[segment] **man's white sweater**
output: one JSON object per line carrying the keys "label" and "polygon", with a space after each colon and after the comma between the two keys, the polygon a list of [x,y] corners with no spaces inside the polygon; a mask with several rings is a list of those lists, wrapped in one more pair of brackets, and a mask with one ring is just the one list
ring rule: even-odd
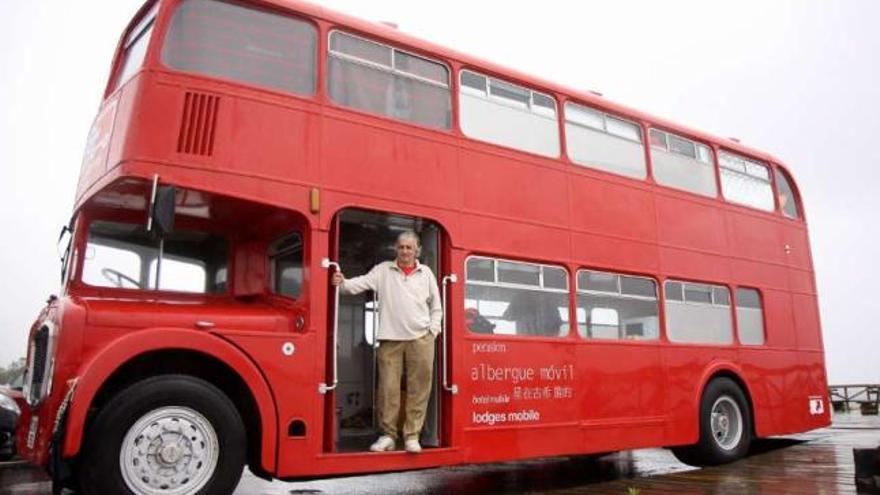
{"label": "man's white sweater", "polygon": [[415,269],[407,276],[394,261],[386,261],[376,265],[365,275],[344,280],[340,287],[341,292],[347,294],[356,294],[369,290],[377,291],[380,305],[377,339],[401,341],[419,339],[430,331],[435,337],[441,332],[442,311],[441,302],[436,278],[430,269],[417,261]]}

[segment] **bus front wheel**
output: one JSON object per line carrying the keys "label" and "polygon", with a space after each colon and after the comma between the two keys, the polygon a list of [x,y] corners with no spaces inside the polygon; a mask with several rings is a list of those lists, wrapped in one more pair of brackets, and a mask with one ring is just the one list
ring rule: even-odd
{"label": "bus front wheel", "polygon": [[747,400],[740,387],[732,379],[721,377],[711,381],[704,391],[701,401],[699,417],[700,421],[700,438],[696,445],[671,449],[675,456],[684,463],[699,466],[719,465],[731,462],[743,457],[747,453],[751,440],[751,418]]}
{"label": "bus front wheel", "polygon": [[159,494],[176,495],[196,493],[232,493],[240,478],[245,460],[246,440],[242,419],[234,405],[224,393],[208,382],[194,377],[181,375],[164,375],[143,380],[125,389],[103,407],[89,429],[80,462],[79,485],[86,494]]}

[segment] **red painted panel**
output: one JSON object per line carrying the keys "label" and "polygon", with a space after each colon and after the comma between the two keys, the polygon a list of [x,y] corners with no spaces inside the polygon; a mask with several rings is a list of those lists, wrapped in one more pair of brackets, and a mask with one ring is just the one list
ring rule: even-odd
{"label": "red painted panel", "polygon": [[493,254],[504,257],[524,257],[528,259],[539,261],[566,260],[570,258],[570,236],[567,230],[473,215],[462,215],[462,246],[468,246],[472,251]]}
{"label": "red painted panel", "polygon": [[743,377],[749,385],[754,412],[754,418],[756,433],[760,436],[765,436],[777,434],[788,431],[791,420],[789,412],[786,410],[789,384],[787,382],[787,376],[792,368],[796,366],[797,362],[796,354],[790,351],[780,351],[764,349],[759,347],[743,347],[739,352],[739,360],[743,373]]}
{"label": "red painted panel", "polygon": [[575,232],[572,236],[572,251],[573,261],[585,267],[602,268],[646,274],[658,274],[660,264],[658,249],[655,244],[609,238],[599,235],[584,234]]}
{"label": "red painted panel", "polygon": [[734,210],[728,210],[726,214],[727,218],[727,229],[730,242],[731,255],[766,262],[785,263],[785,252],[781,229],[778,222],[774,220],[766,219],[762,216],[747,214]]}
{"label": "red painted panel", "polygon": [[578,427],[575,423],[567,425],[527,428],[522,427],[514,429],[509,428],[466,431],[464,439],[469,448],[468,461],[475,462],[496,462],[521,458],[524,452],[529,452],[529,456],[553,456],[586,452],[593,447],[583,441]]}
{"label": "red painted panel", "polygon": [[[181,187],[220,194],[228,191],[230,180],[236,184],[236,197],[255,202],[282,207],[290,211],[307,212],[309,207],[309,189],[303,186],[282,182],[262,180],[254,177],[240,176],[229,177],[229,175],[214,173],[206,173],[202,170],[186,167],[164,166],[142,161],[130,161],[116,168],[120,173],[127,176],[150,178],[153,173],[158,173],[164,182],[173,183]],[[314,217],[303,215],[308,221]]]}
{"label": "red painted panel", "polygon": [[762,293],[762,301],[764,305],[766,327],[765,331],[766,337],[766,345],[770,347],[792,349],[796,346],[797,341],[793,316],[792,300],[790,294],[784,291],[764,289]]}
{"label": "red painted panel", "polygon": [[513,159],[487,152],[474,151],[463,148],[461,152],[461,188],[462,206],[465,211],[506,217],[523,221],[531,221],[557,226],[569,226],[569,213],[567,174],[547,167],[534,165],[526,161]]}
{"label": "red painted panel", "polygon": [[140,103],[138,99],[138,93],[144,87],[149,86],[144,79],[143,73],[133,77],[116,97],[118,102],[113,132],[106,163],[106,170],[110,171],[123,160],[128,158],[128,147],[134,142],[144,139],[149,139],[150,134],[146,133],[142,136],[137,134],[141,128]]}
{"label": "red painted panel", "polygon": [[788,290],[789,276],[789,269],[783,265],[777,265],[769,264],[758,261],[751,261],[734,258],[730,258],[730,263],[732,279],[731,283],[741,286],[767,288],[765,289]]}
{"label": "red painted panel", "polygon": [[640,188],[622,185],[593,178],[571,174],[572,229],[605,235],[632,238],[646,242],[655,241],[657,234],[656,219],[652,196]]}
{"label": "red painted panel", "polygon": [[77,197],[81,196],[87,187],[99,179],[106,172],[107,160],[114,131],[114,127],[118,106],[118,98],[114,98],[105,102],[94,120],[88,136],[82,162],[77,190]]}
{"label": "red painted panel", "polygon": [[[324,381],[322,362],[314,358],[323,354],[324,341],[314,332],[275,335],[267,334],[263,335],[229,334],[224,336],[234,343],[261,365],[261,370],[270,384],[277,408],[279,440],[278,445],[278,476],[282,477],[302,473],[302,465],[312,459],[322,448],[323,417],[321,411],[325,397],[318,392],[318,384]],[[297,419],[305,422],[306,432],[305,437],[289,437],[287,433],[290,422]],[[294,351],[289,357],[281,351],[285,343],[292,343]]]}
{"label": "red painted panel", "polygon": [[290,321],[278,312],[273,311],[265,305],[245,306],[227,303],[203,304],[188,303],[184,300],[169,301],[167,297],[161,302],[146,301],[142,302],[106,299],[91,299],[84,302],[88,312],[87,324],[97,326],[134,328],[159,327],[195,328],[195,322],[203,318],[214,322],[217,328],[233,328],[241,330],[255,330],[277,332],[284,332],[290,330]]}
{"label": "red painted panel", "polygon": [[457,203],[458,161],[455,147],[443,141],[402,132],[392,127],[385,128],[340,118],[326,117],[321,137],[321,177],[327,186],[365,195],[375,195],[387,199],[411,202],[424,205],[449,207]]}
{"label": "red painted panel", "polygon": [[222,136],[216,144],[228,150],[231,167],[244,173],[308,183],[315,183],[318,177],[317,162],[317,137],[320,131],[320,119],[318,115],[305,111],[242,98],[235,100],[231,98],[222,100],[218,119],[227,119],[234,124],[229,143],[222,142]]}
{"label": "red painted panel", "polygon": [[457,212],[420,205],[408,204],[382,198],[365,197],[360,195],[332,191],[321,192],[321,204],[320,221],[318,228],[330,230],[336,217],[341,209],[352,208],[384,212],[393,212],[397,214],[421,217],[437,222],[449,231],[453,242],[457,244],[460,240],[456,234],[459,229],[459,217]]}
{"label": "red painted panel", "polygon": [[806,231],[802,228],[800,224],[792,224],[790,223],[785,225],[783,234],[785,243],[789,248],[787,259],[790,266],[806,270],[811,270],[811,258],[809,248],[809,242]]}
{"label": "red painted panel", "polygon": [[652,421],[664,416],[664,398],[666,390],[665,377],[661,365],[659,345],[589,340],[578,346],[578,366],[581,373],[580,384],[579,418],[595,427],[622,424],[637,419]]}
{"label": "red painted panel", "polygon": [[731,276],[730,261],[728,257],[700,252],[664,247],[659,247],[661,272],[669,276],[685,278],[701,281],[724,281],[729,280]]}
{"label": "red painted panel", "polygon": [[[786,400],[781,410],[786,413],[786,420],[781,433],[792,433],[806,429],[806,425],[810,420],[810,398],[812,394],[808,387],[809,379],[809,375],[806,367],[801,364],[801,360],[795,354],[793,366],[789,368],[786,375],[787,389]],[[821,390],[819,393],[824,394]]]}
{"label": "red painted panel", "polygon": [[792,268],[788,270],[789,278],[789,284],[792,292],[804,294],[815,295],[816,293],[813,274],[811,271],[805,271],[800,269]]}
{"label": "red painted panel", "polygon": [[726,230],[720,227],[725,224],[725,216],[720,208],[695,200],[686,200],[657,193],[655,197],[657,212],[658,231],[659,242],[663,245],[682,247],[719,253],[727,250]]}
{"label": "red painted panel", "polygon": [[799,349],[822,350],[822,340],[820,332],[819,314],[816,299],[811,296],[799,294],[792,294],[794,309],[794,319],[797,335],[797,344]]}

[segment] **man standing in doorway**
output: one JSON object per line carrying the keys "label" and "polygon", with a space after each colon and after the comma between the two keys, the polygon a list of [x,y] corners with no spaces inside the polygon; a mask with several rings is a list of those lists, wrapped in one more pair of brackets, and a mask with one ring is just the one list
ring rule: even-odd
{"label": "man standing in doorway", "polygon": [[436,278],[429,268],[418,261],[421,247],[418,235],[412,231],[404,231],[396,240],[396,260],[378,263],[366,275],[347,279],[338,270],[332,277],[332,284],[338,286],[343,294],[356,294],[369,290],[376,291],[380,302],[379,325],[377,335],[379,341],[378,356],[379,374],[378,397],[378,410],[382,434],[369,450],[378,452],[394,450],[399,437],[400,385],[404,368],[406,375],[406,402],[403,435],[405,450],[411,453],[421,452],[419,438],[424,422],[431,389],[434,357],[434,340],[441,330],[442,309]]}

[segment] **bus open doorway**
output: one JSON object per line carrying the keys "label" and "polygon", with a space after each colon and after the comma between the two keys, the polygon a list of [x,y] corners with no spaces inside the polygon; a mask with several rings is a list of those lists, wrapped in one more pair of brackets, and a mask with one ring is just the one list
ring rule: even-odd
{"label": "bus open doorway", "polygon": [[[329,442],[335,452],[349,452],[366,451],[380,434],[376,398],[378,374],[376,334],[382,302],[373,291],[354,295],[340,294],[338,313],[338,385],[333,403],[333,441]],[[410,229],[419,235],[422,246],[420,262],[428,266],[435,275],[440,273],[441,227],[434,222],[422,218],[362,210],[348,209],[339,213],[337,224],[337,260],[346,278],[364,275],[377,263],[395,259],[395,242],[400,233]],[[439,369],[437,346],[432,386],[425,423],[420,440],[422,447],[440,447]],[[405,408],[405,390],[401,390],[401,409]],[[400,387],[405,388],[405,374]]]}

